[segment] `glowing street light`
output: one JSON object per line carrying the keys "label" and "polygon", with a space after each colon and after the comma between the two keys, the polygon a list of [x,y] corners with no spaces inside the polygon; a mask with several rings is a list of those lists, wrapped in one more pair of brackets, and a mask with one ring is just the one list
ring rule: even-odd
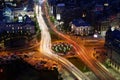
{"label": "glowing street light", "polygon": [[98,38],[98,34],[94,34],[93,36],[94,38]]}
{"label": "glowing street light", "polygon": [[115,27],[111,27],[111,31],[114,31],[115,29]]}
{"label": "glowing street light", "polygon": [[60,32],[62,28],[62,26],[64,23],[64,22],[59,20],[61,20],[61,16],[62,15],[58,14],[56,16],[57,21],[58,19],[59,24]]}
{"label": "glowing street light", "polygon": [[86,17],[86,15],[87,14],[83,13],[82,17]]}
{"label": "glowing street light", "polygon": [[61,15],[59,14],[57,14],[56,17],[57,20],[60,20],[61,19]]}

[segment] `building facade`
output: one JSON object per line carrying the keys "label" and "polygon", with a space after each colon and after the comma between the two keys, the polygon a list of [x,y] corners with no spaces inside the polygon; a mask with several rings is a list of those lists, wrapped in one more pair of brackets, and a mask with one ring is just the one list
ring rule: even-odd
{"label": "building facade", "polygon": [[100,25],[99,29],[100,28],[99,30],[101,34],[102,37],[103,35],[103,38],[106,34],[107,29],[108,30],[110,25],[110,21],[108,20],[105,20],[101,21]]}
{"label": "building facade", "polygon": [[93,34],[93,29],[90,25],[90,24],[86,22],[81,19],[74,19],[71,23],[71,30],[75,35],[86,36],[92,34]]}
{"label": "building facade", "polygon": [[0,22],[0,43],[3,43],[2,47],[3,46],[7,48],[12,47],[17,47],[24,46],[30,42],[30,40],[34,39],[33,38],[32,35],[33,37],[36,33],[35,28],[35,24],[28,16],[24,16],[24,18],[23,22],[12,22],[10,23]]}
{"label": "building facade", "polygon": [[[25,47],[29,47],[29,45],[32,45],[33,41],[33,40],[37,40],[36,36],[35,38],[36,34],[36,23],[34,21],[34,12],[33,10],[34,6],[32,5],[33,3],[29,5],[25,6],[27,5],[22,6],[21,4],[22,7],[19,7],[19,8],[12,5],[11,5],[12,3],[14,1],[10,0],[6,0],[4,6],[3,4],[3,9],[1,6],[0,12],[0,16],[1,14],[0,19],[0,49],[1,47],[5,49],[8,48],[17,48],[21,47],[21,48]],[[25,2],[28,2],[29,1],[30,4],[30,1],[32,2],[34,0],[28,0]],[[9,4],[7,3],[11,3],[11,4]],[[22,1],[24,0],[19,0]]]}
{"label": "building facade", "polygon": [[112,29],[108,29],[106,33],[105,40],[105,45],[107,50],[107,54],[110,61],[110,66],[112,67],[119,72],[120,72],[120,30],[118,27],[117,29],[112,27],[110,28]]}

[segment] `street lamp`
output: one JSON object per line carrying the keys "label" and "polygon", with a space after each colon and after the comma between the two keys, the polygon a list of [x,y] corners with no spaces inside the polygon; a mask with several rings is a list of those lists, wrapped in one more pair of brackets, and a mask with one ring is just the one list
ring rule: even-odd
{"label": "street lamp", "polygon": [[59,25],[60,27],[60,24],[61,16],[62,15],[58,14],[56,16],[57,21],[58,19]]}
{"label": "street lamp", "polygon": [[84,14],[83,12],[82,17],[85,18],[86,16],[85,12]]}
{"label": "street lamp", "polygon": [[93,36],[94,38],[98,38],[98,33],[96,29],[95,32]]}
{"label": "street lamp", "polygon": [[98,38],[98,34],[94,34],[93,36],[94,38]]}
{"label": "street lamp", "polygon": [[111,26],[111,31],[114,31],[115,29],[114,25],[112,28]]}
{"label": "street lamp", "polygon": [[62,15],[58,14],[57,13],[56,18],[59,22],[61,18],[61,16]]}

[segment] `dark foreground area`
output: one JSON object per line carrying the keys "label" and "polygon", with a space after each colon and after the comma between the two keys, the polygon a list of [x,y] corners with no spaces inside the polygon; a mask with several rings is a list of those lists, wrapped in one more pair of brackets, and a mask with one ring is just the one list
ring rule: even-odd
{"label": "dark foreground area", "polygon": [[1,58],[0,63],[1,61],[0,66],[0,80],[58,80],[58,73],[57,69],[51,70],[38,70],[36,69],[32,66],[20,59],[10,60],[4,62]]}

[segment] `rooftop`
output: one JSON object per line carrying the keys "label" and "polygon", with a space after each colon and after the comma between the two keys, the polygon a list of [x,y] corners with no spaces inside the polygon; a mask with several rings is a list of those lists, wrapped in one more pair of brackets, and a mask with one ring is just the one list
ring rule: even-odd
{"label": "rooftop", "polygon": [[81,19],[75,19],[72,21],[72,25],[73,23],[76,27],[85,26],[83,27],[88,26],[89,26],[91,25],[87,22]]}

